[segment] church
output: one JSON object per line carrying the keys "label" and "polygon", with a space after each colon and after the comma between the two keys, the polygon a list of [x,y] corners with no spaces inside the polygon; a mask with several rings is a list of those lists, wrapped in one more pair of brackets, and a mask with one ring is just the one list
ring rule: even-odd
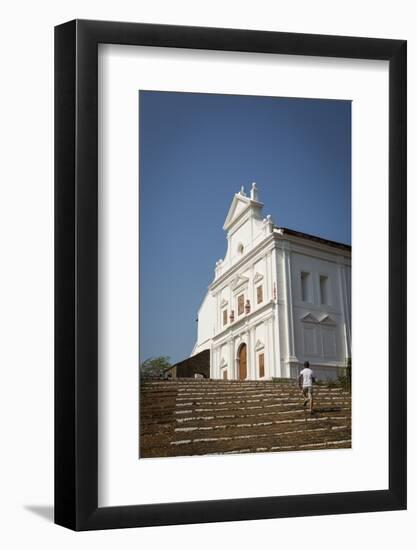
{"label": "church", "polygon": [[318,379],[329,380],[336,378],[341,367],[346,367],[351,360],[351,246],[275,225],[270,215],[264,217],[257,186],[253,183],[248,197],[243,187],[234,196],[223,226],[227,240],[226,256],[216,262],[214,278],[198,311],[198,333],[192,357],[207,349],[210,355],[210,378],[236,380],[265,380],[275,378],[296,378],[304,362],[308,360]]}

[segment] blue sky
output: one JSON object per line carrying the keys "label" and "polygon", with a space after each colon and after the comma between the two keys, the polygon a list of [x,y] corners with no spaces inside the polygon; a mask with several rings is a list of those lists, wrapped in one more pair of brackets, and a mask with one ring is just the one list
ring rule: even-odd
{"label": "blue sky", "polygon": [[140,171],[140,360],[161,355],[168,355],[174,363],[190,355],[196,336],[196,320],[198,308],[213,277],[216,260],[225,256],[226,238],[222,226],[234,194],[244,185],[248,192],[252,181],[257,182],[265,215],[271,214],[276,225],[286,227],[344,243],[351,244],[351,102],[343,101],[141,91],[139,95]]}

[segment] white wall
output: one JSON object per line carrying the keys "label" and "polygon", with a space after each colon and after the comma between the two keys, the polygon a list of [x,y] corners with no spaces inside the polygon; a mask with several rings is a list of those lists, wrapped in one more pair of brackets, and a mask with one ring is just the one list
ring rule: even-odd
{"label": "white wall", "polygon": [[193,351],[193,354],[199,353],[205,349],[210,349],[211,345],[211,338],[213,337],[216,317],[216,307],[215,300],[209,291],[207,292],[202,302],[198,311],[197,340],[196,345]]}
{"label": "white wall", "polygon": [[[413,546],[417,516],[416,487],[416,399],[411,397],[417,384],[413,343],[417,328],[414,313],[417,305],[415,283],[409,288],[410,354],[409,382],[410,394],[409,448],[410,480],[409,512],[403,512],[172,527],[76,534],[53,525],[28,508],[38,507],[43,515],[51,515],[48,508],[52,502],[53,440],[53,375],[53,305],[53,202],[52,189],[53,167],[53,26],[75,17],[177,24],[253,28],[272,30],[404,38],[409,40],[409,152],[417,150],[416,120],[417,74],[417,24],[412,1],[399,0],[395,3],[384,1],[336,2],[329,0],[286,2],[251,1],[227,2],[216,0],[205,2],[155,0],[145,2],[97,0],[41,0],[34,2],[16,0],[3,5],[1,42],[2,64],[1,109],[2,161],[0,165],[0,227],[2,259],[0,293],[0,362],[2,375],[0,388],[1,448],[0,458],[1,518],[0,544],[5,548],[86,549],[93,545],[103,549],[118,547],[123,549],[152,548],[211,549],[232,544],[242,549],[281,545],[290,548],[350,549],[370,543],[381,550]],[[417,246],[416,185],[411,185],[408,199],[415,215],[409,217],[409,281],[417,280]],[[417,176],[415,155],[409,154],[409,181],[415,183]]]}
{"label": "white wall", "polygon": [[[310,250],[306,249],[306,254],[298,252],[291,252],[291,271],[293,298],[295,349],[295,354],[301,363],[308,359],[314,365],[316,376],[321,379],[335,378],[337,374],[336,370],[317,369],[316,364],[333,366],[338,365],[344,365],[346,360],[346,347],[344,343],[345,338],[343,333],[344,321],[341,291],[339,283],[339,270],[337,250],[334,255],[316,252],[317,257],[313,257],[308,254],[314,253],[314,249]],[[327,276],[326,293],[327,303],[321,305],[320,276]],[[306,284],[306,294],[307,302],[303,300],[301,285],[301,273],[309,274]],[[317,321],[322,319],[325,314],[329,316],[330,322],[321,323]],[[307,320],[302,320],[307,316]]]}

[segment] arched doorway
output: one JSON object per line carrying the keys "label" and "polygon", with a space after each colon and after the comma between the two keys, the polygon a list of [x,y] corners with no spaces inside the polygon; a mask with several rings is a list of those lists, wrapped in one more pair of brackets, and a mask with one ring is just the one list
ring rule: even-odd
{"label": "arched doorway", "polygon": [[242,344],[239,349],[238,354],[238,371],[239,379],[244,381],[247,377],[247,348],[246,344]]}

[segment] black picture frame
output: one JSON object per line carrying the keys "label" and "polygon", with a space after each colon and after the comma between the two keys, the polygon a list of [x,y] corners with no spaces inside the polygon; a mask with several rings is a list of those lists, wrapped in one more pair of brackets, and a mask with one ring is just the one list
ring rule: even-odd
{"label": "black picture frame", "polygon": [[[406,509],[406,40],[396,40],[241,30],[79,20],[74,20],[55,27],[55,523],[76,530],[86,530],[303,516]],[[345,58],[385,60],[389,63],[389,488],[385,490],[236,499],[110,507],[98,507],[98,352],[97,347],[98,323],[98,44],[119,44]]]}

